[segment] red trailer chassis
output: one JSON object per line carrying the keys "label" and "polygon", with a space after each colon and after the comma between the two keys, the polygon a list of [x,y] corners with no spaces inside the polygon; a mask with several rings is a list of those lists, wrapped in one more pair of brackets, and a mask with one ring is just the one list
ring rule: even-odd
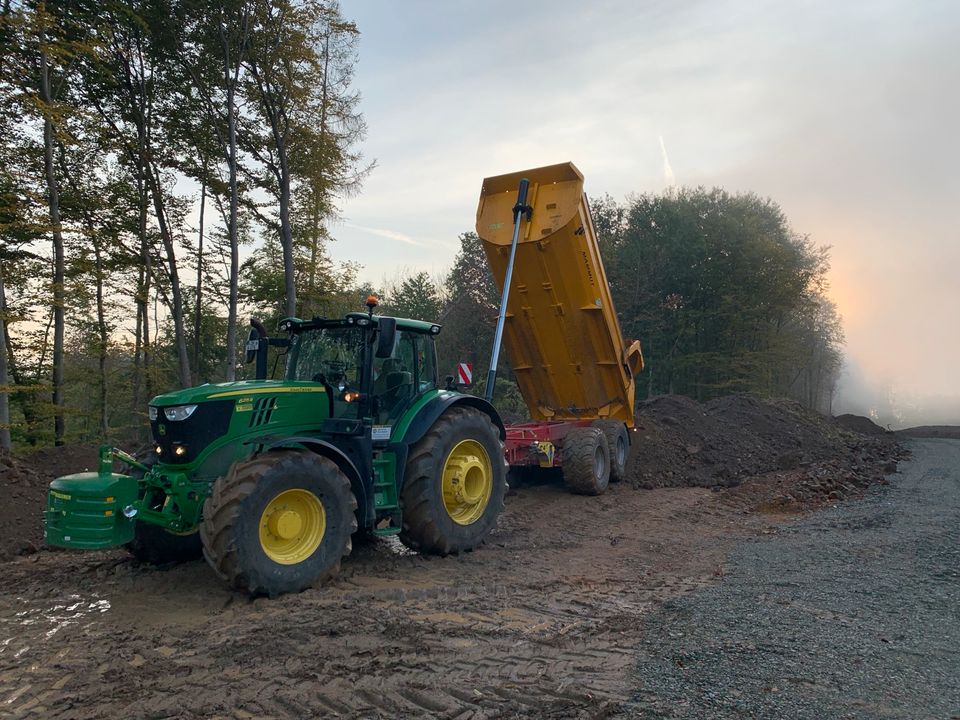
{"label": "red trailer chassis", "polygon": [[562,466],[563,458],[562,448],[564,438],[575,427],[588,427],[593,424],[591,420],[581,420],[579,421],[560,421],[530,422],[506,426],[505,456],[510,466],[537,466],[546,468]]}

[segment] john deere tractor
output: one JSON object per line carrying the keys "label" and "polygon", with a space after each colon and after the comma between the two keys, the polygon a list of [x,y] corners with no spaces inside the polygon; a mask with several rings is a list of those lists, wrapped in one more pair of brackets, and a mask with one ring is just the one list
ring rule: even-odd
{"label": "john deere tractor", "polygon": [[[442,555],[470,550],[484,541],[501,512],[507,487],[503,423],[490,403],[439,384],[434,341],[441,328],[437,324],[374,315],[375,298],[368,299],[368,311],[351,313],[340,319],[285,319],[280,326],[286,337],[269,338],[257,322],[247,346],[248,361],[256,360],[257,380],[204,385],[157,396],[148,405],[155,447],[149,458],[135,458],[110,446],[101,449],[99,471],[61,477],[51,484],[46,515],[46,542],[69,548],[99,549],[124,545],[141,560],[163,563],[204,555],[217,574],[232,586],[256,595],[299,591],[335,576],[355,534],[398,535],[401,542],[418,551]],[[267,352],[274,345],[285,359],[284,380],[266,380]],[[113,472],[114,460],[124,461],[135,470],[127,475]]]}

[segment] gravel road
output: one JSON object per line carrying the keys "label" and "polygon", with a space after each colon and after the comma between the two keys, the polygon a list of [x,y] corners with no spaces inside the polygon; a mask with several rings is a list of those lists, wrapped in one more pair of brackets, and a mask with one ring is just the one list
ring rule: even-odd
{"label": "gravel road", "polygon": [[800,522],[777,527],[774,537],[747,539],[731,553],[721,582],[700,592],[668,601],[653,615],[641,641],[635,697],[622,711],[630,718],[960,718],[960,440],[932,439],[907,442],[914,455],[886,485],[873,488],[864,498],[821,511]]}

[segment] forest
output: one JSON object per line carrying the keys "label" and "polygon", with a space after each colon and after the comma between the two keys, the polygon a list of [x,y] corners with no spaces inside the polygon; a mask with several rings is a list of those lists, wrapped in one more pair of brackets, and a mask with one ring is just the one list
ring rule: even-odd
{"label": "forest", "polygon": [[[367,131],[354,78],[361,30],[331,0],[184,0],[3,2],[0,17],[0,249],[0,448],[143,438],[148,399],[170,388],[247,378],[242,352],[249,317],[261,317],[271,331],[282,316],[336,316],[360,308],[369,291],[381,294],[383,314],[438,320],[445,326],[438,343],[442,374],[460,360],[473,361],[475,378],[485,377],[499,298],[476,234],[464,232],[442,278],[421,271],[373,284],[362,279],[362,260],[336,264],[327,252],[344,200],[359,193],[376,164],[361,153]],[[673,392],[703,399],[734,392],[793,398],[809,407],[828,412],[841,363],[843,335],[838,311],[827,297],[828,251],[794,230],[776,202],[751,193],[734,195],[719,188],[671,188],[618,201],[606,195],[591,198],[603,256],[624,334],[642,341],[648,366],[637,380],[640,399]],[[524,416],[506,357],[496,403],[507,419]]]}

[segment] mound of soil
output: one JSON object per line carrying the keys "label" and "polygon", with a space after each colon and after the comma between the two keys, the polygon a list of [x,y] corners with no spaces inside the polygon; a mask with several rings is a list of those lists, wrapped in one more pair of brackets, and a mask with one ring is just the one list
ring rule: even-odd
{"label": "mound of soil", "polygon": [[845,429],[867,435],[884,435],[890,432],[866,417],[852,414],[842,414],[834,418],[835,422],[841,427]]}
{"label": "mound of soil", "polygon": [[35,552],[43,543],[43,515],[49,482],[59,476],[97,469],[97,448],[90,446],[64,446],[39,450],[28,455],[0,453],[0,562],[14,556]]}
{"label": "mound of soil", "polygon": [[[867,423],[838,423],[790,401],[764,401],[747,395],[732,395],[701,404],[687,397],[663,396],[641,404],[637,416],[637,425],[627,477],[634,486],[645,488],[686,486],[733,487],[749,478],[777,471],[821,472],[831,476],[848,472],[873,476],[875,465],[882,478],[884,468],[895,467],[899,451],[893,436],[864,418]],[[855,433],[849,430],[854,425],[864,430]]]}

